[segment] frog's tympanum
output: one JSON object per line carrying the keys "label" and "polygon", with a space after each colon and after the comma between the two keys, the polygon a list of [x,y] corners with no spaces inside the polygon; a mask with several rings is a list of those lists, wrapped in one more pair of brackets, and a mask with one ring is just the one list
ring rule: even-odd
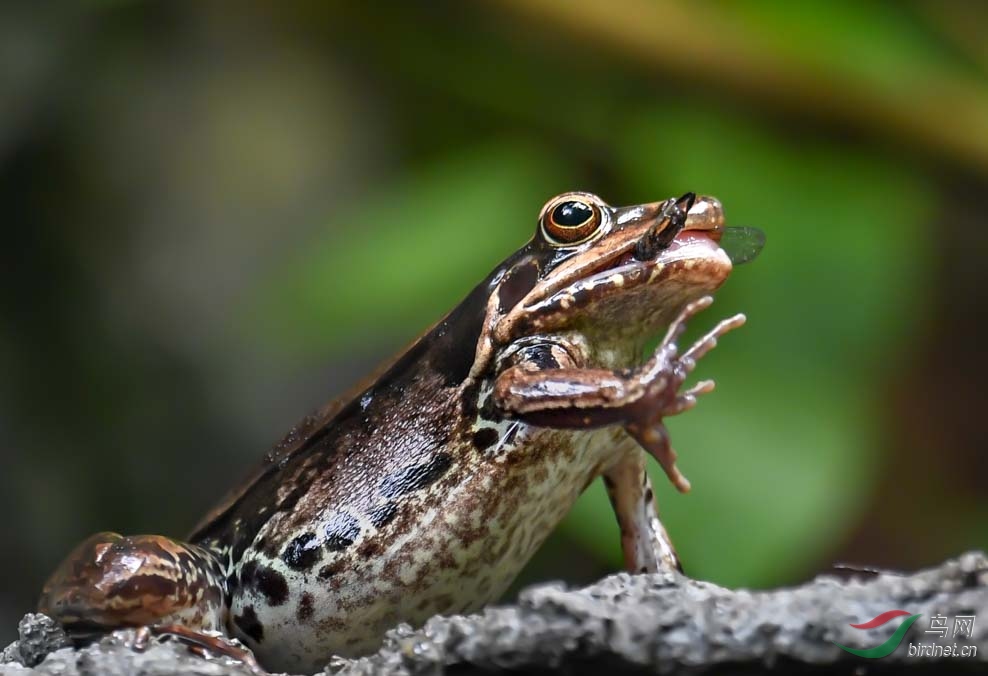
{"label": "frog's tympanum", "polygon": [[[733,261],[718,243],[725,230],[721,205],[713,198],[693,196],[622,208],[611,207],[593,194],[573,192],[553,198],[542,208],[534,238],[495,269],[457,307],[395,359],[352,392],[301,422],[264,460],[246,482],[211,512],[185,541],[150,535],[125,537],[103,532],[82,543],[52,576],[43,590],[39,608],[81,636],[124,627],[155,627],[194,640],[214,632],[243,641],[266,668],[297,671],[320,669],[333,654],[354,655],[374,650],[386,630],[401,621],[419,623],[434,614],[471,612],[498,598],[592,480],[601,475],[617,518],[626,568],[643,572],[678,570],[680,562],[658,517],[645,465],[646,453],[655,458],[678,490],[687,491],[690,484],[678,470],[663,419],[694,407],[697,396],[714,388],[708,379],[682,391],[684,380],[721,335],[745,322],[742,314],[723,321],[686,350],[677,346],[687,320],[711,303],[710,294],[729,277]],[[647,339],[664,331],[664,338],[648,359],[642,357]]]}

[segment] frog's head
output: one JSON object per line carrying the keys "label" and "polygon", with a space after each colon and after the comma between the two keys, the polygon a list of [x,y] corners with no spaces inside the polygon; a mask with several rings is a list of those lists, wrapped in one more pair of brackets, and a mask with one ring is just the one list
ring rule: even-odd
{"label": "frog's head", "polygon": [[717,244],[724,227],[723,210],[718,200],[689,193],[681,198],[627,207],[612,207],[595,195],[584,192],[568,192],[548,200],[540,213],[537,232],[531,242],[503,266],[495,279],[488,309],[488,328],[493,343],[502,345],[523,336],[574,329],[605,340],[642,342],[672,321],[686,303],[709,293],[721,285],[732,271],[731,259]]}

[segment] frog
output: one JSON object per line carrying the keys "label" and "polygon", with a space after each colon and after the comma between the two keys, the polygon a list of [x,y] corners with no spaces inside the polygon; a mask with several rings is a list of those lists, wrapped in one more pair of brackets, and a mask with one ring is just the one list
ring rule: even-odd
{"label": "frog", "polygon": [[[351,390],[305,418],[182,540],[163,536],[98,533],[79,545],[46,582],[37,607],[80,637],[130,627],[157,627],[205,646],[241,645],[267,669],[309,673],[322,668],[333,655],[358,656],[376,649],[388,629],[403,621],[417,626],[435,614],[471,613],[497,600],[592,482],[601,477],[618,523],[625,568],[635,573],[674,573],[683,567],[659,515],[646,461],[653,457],[679,492],[691,487],[677,466],[665,418],[687,411],[715,387],[712,379],[685,386],[697,363],[725,334],[746,322],[743,313],[721,320],[685,350],[678,347],[688,322],[706,307],[732,270],[732,259],[718,243],[726,228],[723,207],[715,197],[694,195],[615,208],[593,193],[578,191],[555,196],[542,206],[532,238],[493,270],[445,317]],[[657,347],[646,353],[646,344],[661,335]]]}

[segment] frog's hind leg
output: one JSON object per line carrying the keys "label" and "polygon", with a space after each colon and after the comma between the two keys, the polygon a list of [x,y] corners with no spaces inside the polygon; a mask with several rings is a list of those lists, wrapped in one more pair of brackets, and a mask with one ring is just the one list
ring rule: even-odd
{"label": "frog's hind leg", "polygon": [[658,517],[654,494],[645,466],[645,455],[636,448],[602,474],[605,486],[620,527],[622,548],[626,567],[631,572],[650,573],[676,570],[682,572],[681,564],[670,539]]}
{"label": "frog's hind leg", "polygon": [[79,545],[55,571],[45,584],[38,606],[40,611],[62,624],[71,637],[83,638],[123,628],[150,627],[151,634],[176,636],[187,642],[231,654],[218,648],[219,642],[210,637],[225,631],[228,612],[226,584],[221,564],[212,552],[199,546],[156,535],[121,536],[115,533],[103,532],[92,536]]}

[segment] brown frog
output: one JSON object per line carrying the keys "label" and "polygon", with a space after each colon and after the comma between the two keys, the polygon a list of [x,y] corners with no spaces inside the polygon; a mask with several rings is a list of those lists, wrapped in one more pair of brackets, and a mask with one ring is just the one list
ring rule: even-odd
{"label": "brown frog", "polygon": [[[686,376],[723,334],[745,322],[742,314],[723,321],[686,351],[676,347],[688,319],[711,303],[709,294],[727,279],[733,263],[719,243],[726,229],[718,200],[693,195],[630,207],[613,208],[591,193],[571,192],[552,198],[542,209],[534,237],[483,280],[464,301],[389,364],[353,391],[305,420],[270,453],[245,484],[210,513],[184,542],[160,536],[95,535],[78,547],[46,583],[39,608],[76,633],[96,632],[129,626],[155,626],[194,641],[215,631],[240,640],[270,669],[304,671],[320,669],[332,654],[354,655],[373,650],[386,630],[400,621],[419,623],[435,613],[468,613],[498,598],[592,480],[602,475],[620,527],[622,548],[628,570],[646,572],[679,569],[678,557],[660,521],[645,466],[646,453],[656,458],[676,488],[685,492],[690,485],[677,469],[663,418],[687,410],[714,385],[709,379],[681,392]],[[665,328],[665,338],[647,361],[642,359],[645,341]]]}

